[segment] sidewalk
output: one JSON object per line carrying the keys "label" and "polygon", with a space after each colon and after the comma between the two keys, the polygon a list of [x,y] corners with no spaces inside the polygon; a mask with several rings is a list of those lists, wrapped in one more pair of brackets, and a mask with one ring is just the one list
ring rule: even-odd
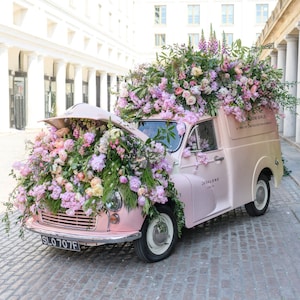
{"label": "sidewalk", "polygon": [[10,172],[11,172],[13,163],[23,160],[27,157],[26,152],[26,141],[30,140],[33,141],[36,134],[42,129],[40,128],[36,129],[26,130],[20,130],[12,129],[6,132],[0,132],[0,157],[1,161],[0,176],[0,214],[5,211],[5,207],[2,204],[8,201],[9,196],[16,184],[16,182],[12,176],[9,176]]}
{"label": "sidewalk", "polygon": [[284,161],[284,164],[287,170],[290,171],[290,177],[296,182],[299,187],[300,185],[300,144],[295,142],[293,139],[286,138],[281,136],[281,148]]}

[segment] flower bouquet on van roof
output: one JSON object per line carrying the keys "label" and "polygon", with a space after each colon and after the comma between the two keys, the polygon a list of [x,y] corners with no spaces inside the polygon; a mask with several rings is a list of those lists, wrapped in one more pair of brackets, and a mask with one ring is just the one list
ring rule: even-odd
{"label": "flower bouquet on van roof", "polygon": [[136,121],[143,117],[159,114],[160,118],[187,122],[192,124],[198,121],[200,117],[206,114],[213,116],[217,114],[217,110],[221,107],[227,115],[232,115],[240,122],[246,121],[252,113],[262,108],[268,108],[280,115],[280,109],[284,107],[293,108],[296,102],[295,98],[288,93],[288,85],[281,82],[282,76],[282,71],[271,66],[269,59],[259,60],[261,49],[241,47],[241,41],[236,41],[231,48],[226,47],[225,42],[221,44],[216,41],[215,34],[211,34],[209,41],[205,41],[203,33],[197,50],[190,46],[181,45],[165,46],[162,52],[158,54],[155,62],[147,64],[142,64],[132,71],[122,84],[120,88],[119,96],[115,110],[118,115],[127,120]]}

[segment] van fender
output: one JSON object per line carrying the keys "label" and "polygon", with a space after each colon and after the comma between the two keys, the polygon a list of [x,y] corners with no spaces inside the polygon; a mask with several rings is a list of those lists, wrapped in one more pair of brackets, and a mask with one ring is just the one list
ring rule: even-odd
{"label": "van fender", "polygon": [[280,161],[273,157],[267,156],[262,156],[257,162],[254,169],[252,177],[252,201],[255,200],[256,190],[256,186],[259,176],[262,172],[264,169],[265,174],[270,178],[273,174],[275,187],[277,187],[280,183],[283,172],[283,168],[282,161]]}

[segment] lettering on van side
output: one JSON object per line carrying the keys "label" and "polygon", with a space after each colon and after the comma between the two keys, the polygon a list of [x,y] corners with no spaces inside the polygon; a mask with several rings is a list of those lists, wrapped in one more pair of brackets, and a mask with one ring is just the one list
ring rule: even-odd
{"label": "lettering on van side", "polygon": [[214,187],[214,184],[219,181],[219,177],[214,178],[205,180],[202,181],[202,186],[209,185],[210,187]]}

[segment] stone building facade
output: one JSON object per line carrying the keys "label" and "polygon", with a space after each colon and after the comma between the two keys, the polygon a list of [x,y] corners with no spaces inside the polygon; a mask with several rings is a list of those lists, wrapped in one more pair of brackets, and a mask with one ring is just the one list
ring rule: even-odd
{"label": "stone building facade", "polygon": [[[278,68],[283,69],[283,80],[294,84],[289,88],[289,92],[296,97],[300,98],[300,0],[279,0],[257,41],[257,46],[268,45],[262,54],[263,59],[269,55],[271,56],[271,63]],[[280,124],[280,128],[283,136],[295,140],[296,143],[300,143],[300,105],[297,105],[293,111],[288,110],[284,111],[285,117]]]}
{"label": "stone building facade", "polygon": [[12,128],[21,129],[39,127],[38,121],[54,114],[60,114],[73,104],[85,102],[111,110],[114,102],[114,96],[110,91],[117,88],[118,78],[126,74],[135,62],[137,54],[134,41],[135,20],[133,2],[128,0],[118,1],[109,1],[103,6],[101,1],[55,0],[9,0],[0,2],[0,91],[1,99],[0,122],[0,132]]}

